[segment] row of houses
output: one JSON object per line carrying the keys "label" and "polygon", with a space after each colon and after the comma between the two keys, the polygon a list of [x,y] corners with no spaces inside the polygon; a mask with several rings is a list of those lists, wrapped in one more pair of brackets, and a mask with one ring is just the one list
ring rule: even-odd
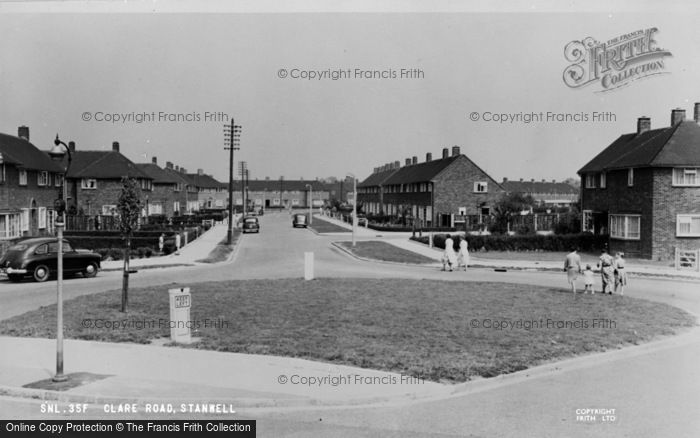
{"label": "row of houses", "polygon": [[[142,216],[163,215],[169,217],[187,214],[204,209],[228,209],[228,183],[222,183],[199,169],[193,174],[169,161],[163,166],[159,165],[157,157],[153,157],[150,163],[134,163],[121,152],[119,142],[113,142],[110,150],[83,150],[72,141],[68,143],[72,163],[68,166],[69,153],[65,155],[62,162],[53,161],[47,153],[30,142],[29,128],[21,125],[16,136],[0,133],[0,240],[53,233],[56,215],[54,205],[67,166],[66,183],[67,197],[66,202],[69,214],[86,217],[115,215],[123,176],[134,178],[141,189],[143,206]],[[272,179],[249,181],[245,190],[241,191],[241,181],[234,182],[233,205],[242,206],[244,197],[250,200],[249,206],[259,208],[319,206],[327,202],[333,190],[319,181]]]}

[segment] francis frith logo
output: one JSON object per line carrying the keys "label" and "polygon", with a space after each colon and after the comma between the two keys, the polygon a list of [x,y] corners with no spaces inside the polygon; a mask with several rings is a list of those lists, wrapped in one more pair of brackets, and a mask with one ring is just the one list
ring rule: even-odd
{"label": "francis frith logo", "polygon": [[627,85],[636,80],[654,75],[667,73],[664,57],[672,56],[670,52],[660,47],[654,38],[658,28],[649,28],[621,35],[604,42],[600,42],[591,37],[572,41],[566,45],[564,52],[566,60],[571,63],[563,72],[564,83],[571,88],[579,88],[593,84],[599,84],[601,88],[599,92],[611,91]]}

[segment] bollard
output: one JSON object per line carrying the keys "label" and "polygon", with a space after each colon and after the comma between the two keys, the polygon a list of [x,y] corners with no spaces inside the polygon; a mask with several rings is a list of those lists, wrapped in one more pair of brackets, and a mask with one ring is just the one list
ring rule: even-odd
{"label": "bollard", "polygon": [[191,299],[190,288],[177,288],[175,289],[169,289],[170,307],[170,331],[171,341],[178,343],[191,343],[191,326],[190,319]]}
{"label": "bollard", "polygon": [[432,230],[429,234],[429,247],[432,248],[433,248],[433,234]]}
{"label": "bollard", "polygon": [[305,260],[304,277],[305,280],[310,280],[314,279],[314,252],[305,252],[304,255],[305,255],[304,260]]}

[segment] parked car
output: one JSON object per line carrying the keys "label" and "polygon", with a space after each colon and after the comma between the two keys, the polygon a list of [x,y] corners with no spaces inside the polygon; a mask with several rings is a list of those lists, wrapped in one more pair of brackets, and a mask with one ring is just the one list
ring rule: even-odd
{"label": "parked car", "polygon": [[242,221],[242,233],[252,232],[259,233],[260,229],[259,221],[257,217],[253,216],[245,216]]}
{"label": "parked car", "polygon": [[294,214],[293,217],[292,224],[294,228],[298,227],[302,227],[306,228],[308,225],[307,216],[304,214]]}
{"label": "parked car", "polygon": [[[6,274],[11,281],[19,281],[26,277],[32,277],[39,282],[43,282],[56,275],[57,271],[58,239],[53,237],[44,237],[42,238],[32,238],[21,241],[10,247],[0,260],[0,273]],[[88,250],[74,249],[68,240],[63,239],[63,269],[64,277],[80,273],[85,277],[94,277],[100,269],[101,255]]]}

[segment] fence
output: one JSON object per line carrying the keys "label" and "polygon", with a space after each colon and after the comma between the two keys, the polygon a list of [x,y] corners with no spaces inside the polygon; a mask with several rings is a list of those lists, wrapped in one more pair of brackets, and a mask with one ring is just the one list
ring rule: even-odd
{"label": "fence", "polygon": [[676,248],[675,251],[675,270],[683,270],[700,271],[700,265],[699,261],[700,257],[700,250],[683,250]]}

